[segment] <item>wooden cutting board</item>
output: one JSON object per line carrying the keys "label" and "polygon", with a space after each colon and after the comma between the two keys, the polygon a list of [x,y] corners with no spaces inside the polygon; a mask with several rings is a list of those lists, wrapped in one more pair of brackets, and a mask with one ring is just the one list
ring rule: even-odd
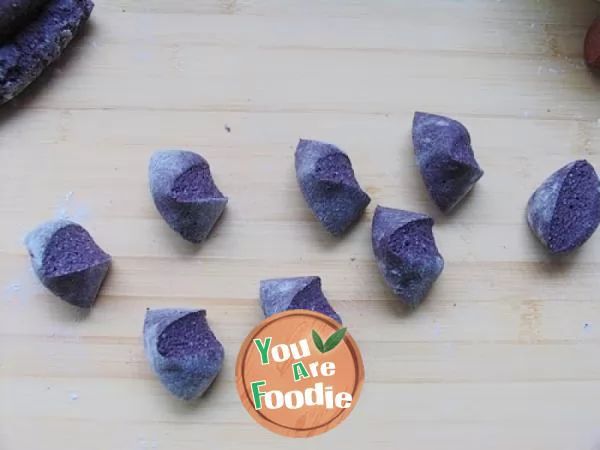
{"label": "wooden cutting board", "polygon": [[[597,9],[592,0],[312,0],[145,0],[99,0],[85,35],[53,70],[13,104],[0,108],[0,358],[0,446],[1,450],[266,449],[322,448],[591,450],[600,444],[600,234],[567,262],[552,265],[527,228],[523,211],[529,196],[548,174],[576,158],[586,158],[600,168],[600,86],[581,62],[583,36]],[[275,436],[254,423],[237,397],[234,380],[235,357],[243,338],[261,318],[257,285],[262,278],[320,274],[325,292],[362,348],[367,380],[358,405],[343,425],[308,442]],[[225,346],[227,359],[220,377],[205,400],[192,408],[172,399],[152,375],[142,353],[141,333],[145,307],[206,307],[210,324]],[[114,258],[114,266],[93,312],[86,318],[45,292],[31,273],[22,237],[41,221],[63,214],[80,221]],[[447,266],[426,303],[413,314],[404,313],[382,282],[371,254],[370,221],[376,204],[431,213],[436,218],[435,235]],[[184,243],[160,220],[148,193],[146,166],[153,150],[175,146],[199,151],[210,161],[217,184],[231,198],[226,214],[209,241],[198,250]],[[311,215],[297,187],[293,169],[293,150],[300,137],[333,141],[350,154],[359,180],[374,199],[360,225],[341,242],[328,237]],[[467,125],[485,176],[454,215],[441,217],[426,194],[412,154],[409,131],[414,110],[451,115]]]}

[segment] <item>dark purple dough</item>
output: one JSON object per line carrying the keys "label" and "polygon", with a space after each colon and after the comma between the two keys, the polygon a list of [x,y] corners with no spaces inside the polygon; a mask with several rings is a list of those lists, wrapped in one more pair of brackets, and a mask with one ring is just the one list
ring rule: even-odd
{"label": "dark purple dough", "polygon": [[310,276],[306,277],[301,277],[285,278],[262,280],[260,283],[260,297],[261,305],[265,318],[277,313],[292,310],[303,309],[317,312],[328,316],[339,323],[342,323],[340,316],[335,312],[322,292],[321,279],[316,276]]}
{"label": "dark purple dough", "polygon": [[359,219],[370,202],[370,198],[360,187],[356,179],[350,160],[346,154],[333,145],[317,141],[300,139],[295,154],[295,169],[298,183],[308,205],[324,228],[334,236],[341,236]]}
{"label": "dark purple dough", "polygon": [[145,353],[153,372],[170,393],[183,400],[193,400],[203,395],[213,382],[221,370],[224,357],[224,348],[214,335],[207,322],[205,310],[171,309],[148,309],[146,313],[143,332]]}
{"label": "dark purple dough", "polygon": [[49,0],[0,0],[0,44],[4,43],[6,39],[10,37],[24,26],[30,21],[34,19],[41,9]]}
{"label": "dark purple dough", "polygon": [[208,236],[226,207],[228,200],[219,190],[214,183],[208,162],[198,154],[189,151],[179,150],[168,150],[154,153],[149,163],[149,178],[151,194],[157,209],[168,225],[184,239],[194,243],[203,242]]}
{"label": "dark purple dough", "polygon": [[432,230],[434,223],[432,218],[424,214],[388,208],[377,206],[373,219],[372,230],[372,245],[378,267],[386,282],[396,295],[409,306],[417,306],[425,297],[441,273],[444,267],[444,260],[437,248]]}
{"label": "dark purple dough", "polygon": [[475,159],[469,132],[461,123],[447,117],[419,112],[415,112],[412,131],[413,144],[417,163],[430,196],[442,212],[448,213],[461,201],[483,175],[482,171]]}
{"label": "dark purple dough", "polygon": [[532,195],[527,206],[527,217],[530,228],[551,254],[567,253],[580,247],[590,238],[597,228],[600,222],[600,184],[597,173],[591,165],[585,160],[577,160],[563,167],[551,175]]}
{"label": "dark purple dough", "polygon": [[44,286],[57,296],[71,304],[83,308],[90,308],[94,303],[111,264],[111,257],[100,248],[86,230],[76,223],[66,220],[58,220],[44,223],[30,233],[26,238],[25,243],[30,254],[34,271]]}
{"label": "dark purple dough", "polygon": [[19,94],[28,86],[53,62],[59,58],[62,53],[89,17],[94,6],[92,0],[51,0],[35,18],[14,35],[9,42],[0,46],[0,105],[10,100]]}

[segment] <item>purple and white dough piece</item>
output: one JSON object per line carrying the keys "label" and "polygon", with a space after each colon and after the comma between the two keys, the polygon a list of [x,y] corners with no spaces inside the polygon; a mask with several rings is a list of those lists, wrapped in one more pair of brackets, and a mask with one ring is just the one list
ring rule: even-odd
{"label": "purple and white dough piece", "polygon": [[25,243],[30,255],[33,268],[41,283],[55,295],[70,304],[83,308],[90,308],[94,304],[112,261],[110,256],[99,247],[88,232],[81,226],[69,220],[62,219],[43,223],[27,235]]}
{"label": "purple and white dough piece", "polygon": [[[50,0],[32,20],[27,23],[4,43],[0,45],[0,105],[9,101],[26,89],[33,81],[39,77],[46,68],[60,57],[65,49],[87,21],[95,4],[90,0]],[[22,7],[20,14],[25,14],[26,7],[25,2],[18,2]],[[15,18],[3,16],[3,19],[14,24]],[[7,12],[0,11],[0,15]]]}
{"label": "purple and white dough piece", "polygon": [[458,121],[442,116],[420,112],[416,112],[413,120],[412,133],[413,145],[417,163],[427,189],[432,199],[442,212],[449,213],[467,194],[484,173],[475,159],[468,130]]}
{"label": "purple and white dough piece", "polygon": [[600,223],[600,183],[597,173],[587,160],[579,160],[569,163],[548,177],[529,199],[527,206],[527,218],[530,228],[540,241],[551,254],[568,253],[582,246],[593,234]]}
{"label": "purple and white dough piece", "polygon": [[409,306],[416,306],[421,303],[444,268],[444,260],[437,248],[432,229],[434,222],[432,218],[424,214],[377,206],[373,219],[372,228],[372,246],[379,270],[387,284],[398,297]]}
{"label": "purple and white dough piece", "polygon": [[329,303],[322,291],[321,281],[320,277],[314,276],[309,276],[305,277],[297,277],[262,280],[260,283],[260,297],[261,307],[266,318],[267,317],[282,312],[292,310],[303,309],[317,312],[326,315],[341,324],[342,320]]}
{"label": "purple and white dough piece", "polygon": [[166,150],[154,153],[150,159],[149,168],[149,179],[150,189],[156,208],[168,225],[184,239],[194,243],[200,243],[207,239],[211,231],[222,214],[228,202],[228,198],[224,196],[214,183],[208,162],[202,157],[194,152],[182,150]]}
{"label": "purple and white dough piece", "polygon": [[205,310],[175,309],[148,309],[146,313],[143,330],[144,350],[152,370],[162,384],[172,395],[183,400],[193,400],[203,395],[217,377],[221,370],[224,358],[224,349],[208,325]]}
{"label": "purple and white dough piece", "polygon": [[334,236],[341,236],[359,219],[370,202],[370,198],[367,193],[362,190],[357,181],[349,157],[336,146],[318,141],[300,139],[295,152],[295,167],[298,184],[309,207],[324,228]]}

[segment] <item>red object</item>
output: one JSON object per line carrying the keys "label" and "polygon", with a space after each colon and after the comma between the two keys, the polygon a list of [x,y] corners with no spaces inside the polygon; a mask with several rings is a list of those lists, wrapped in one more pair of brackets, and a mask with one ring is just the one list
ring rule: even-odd
{"label": "red object", "polygon": [[584,45],[584,56],[586,64],[590,67],[595,68],[600,68],[600,18],[596,18],[592,23],[589,28],[585,38]]}

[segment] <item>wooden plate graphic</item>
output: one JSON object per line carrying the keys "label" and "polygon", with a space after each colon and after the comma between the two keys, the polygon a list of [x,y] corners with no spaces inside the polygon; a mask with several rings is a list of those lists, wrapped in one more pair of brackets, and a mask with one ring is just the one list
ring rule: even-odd
{"label": "wooden plate graphic", "polygon": [[271,431],[289,437],[311,437],[325,432],[340,424],[350,413],[358,400],[364,381],[364,366],[358,346],[347,330],[343,330],[341,325],[325,315],[307,310],[293,310],[270,316],[251,331],[241,346],[236,365],[236,385],[243,405],[254,419],[261,425]]}

